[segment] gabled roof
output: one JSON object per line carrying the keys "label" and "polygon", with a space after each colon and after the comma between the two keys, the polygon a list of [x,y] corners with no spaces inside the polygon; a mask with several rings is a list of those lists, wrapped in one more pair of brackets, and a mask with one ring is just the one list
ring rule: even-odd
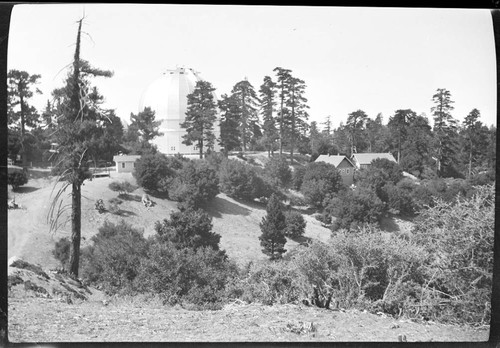
{"label": "gabled roof", "polygon": [[328,155],[321,155],[314,161],[317,162],[323,162],[334,165],[336,168],[344,159],[347,160],[354,168],[354,164],[345,156],[341,155],[332,156]]}
{"label": "gabled roof", "polygon": [[137,160],[142,156],[138,155],[116,155],[113,157],[113,161],[118,162],[133,162]]}
{"label": "gabled roof", "polygon": [[352,155],[352,157],[355,161],[361,165],[363,165],[370,164],[373,160],[378,159],[382,159],[384,158],[394,162],[397,162],[391,153],[356,153]]}

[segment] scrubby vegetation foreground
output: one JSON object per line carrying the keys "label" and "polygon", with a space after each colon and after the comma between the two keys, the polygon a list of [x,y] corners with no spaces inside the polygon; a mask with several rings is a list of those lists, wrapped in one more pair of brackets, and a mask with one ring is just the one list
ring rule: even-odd
{"label": "scrubby vegetation foreground", "polygon": [[[219,247],[220,236],[213,232],[210,216],[201,209],[183,204],[167,218],[155,225],[156,235],[145,238],[142,231],[124,222],[118,224],[106,223],[92,239],[94,244],[81,249],[81,277],[88,283],[106,291],[110,295],[126,296],[151,295],[160,298],[163,305],[179,305],[186,309],[204,310],[220,309],[229,303],[239,301],[269,305],[290,303],[335,309],[356,309],[376,313],[384,313],[395,318],[410,318],[427,321],[481,325],[489,323],[493,259],[494,217],[494,185],[477,186],[469,197],[456,196],[452,201],[437,199],[433,205],[421,211],[411,232],[383,232],[375,224],[363,224],[351,229],[335,228],[328,243],[314,241],[297,249],[285,258],[271,256],[272,261],[250,263],[240,268]],[[61,240],[56,247],[54,255],[64,263],[68,260],[69,241]]]}

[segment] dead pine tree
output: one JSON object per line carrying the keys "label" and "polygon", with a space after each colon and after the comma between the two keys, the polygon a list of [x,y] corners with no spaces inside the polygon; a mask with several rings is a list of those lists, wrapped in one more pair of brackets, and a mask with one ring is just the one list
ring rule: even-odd
{"label": "dead pine tree", "polygon": [[60,220],[69,207],[68,203],[62,206],[62,193],[71,186],[71,244],[68,268],[69,273],[76,277],[78,276],[81,235],[81,188],[85,180],[91,178],[87,163],[97,158],[102,150],[99,140],[103,135],[103,130],[106,126],[106,122],[110,122],[106,111],[99,108],[104,99],[98,92],[96,88],[91,88],[89,78],[98,76],[111,77],[113,72],[92,68],[88,62],[80,58],[80,49],[83,18],[78,21],[78,29],[73,63],[64,87],[55,90],[52,94],[58,96],[61,102],[56,109],[57,127],[53,135],[53,140],[58,144],[58,155],[55,170],[59,175],[59,180],[64,182],[63,186],[58,190],[52,202],[48,215],[51,231],[55,231],[63,224]]}

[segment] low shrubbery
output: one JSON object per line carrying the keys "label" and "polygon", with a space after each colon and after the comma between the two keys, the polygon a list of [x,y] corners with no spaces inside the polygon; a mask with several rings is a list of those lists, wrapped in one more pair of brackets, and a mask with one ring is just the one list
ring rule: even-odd
{"label": "low shrubbery", "polygon": [[154,192],[168,193],[168,187],[165,183],[165,178],[170,178],[175,176],[175,170],[173,164],[178,162],[168,158],[164,155],[159,153],[152,154],[148,153],[136,161],[136,167],[133,173],[138,185],[142,187],[147,191]]}
{"label": "low shrubbery", "polygon": [[24,185],[28,182],[28,178],[26,174],[24,172],[18,171],[14,171],[16,172],[9,173],[8,176],[8,185],[11,185],[13,190],[17,190],[20,186]]}
{"label": "low shrubbery", "polygon": [[267,177],[269,182],[274,186],[284,188],[288,188],[291,183],[292,177],[292,173],[286,159],[272,158],[265,164],[264,168],[264,172]]}
{"label": "low shrubbery", "polygon": [[125,195],[129,194],[135,190],[137,189],[137,187],[129,182],[127,181],[123,181],[121,182],[117,181],[113,181],[108,186],[110,190],[114,191],[119,193],[119,195]]}

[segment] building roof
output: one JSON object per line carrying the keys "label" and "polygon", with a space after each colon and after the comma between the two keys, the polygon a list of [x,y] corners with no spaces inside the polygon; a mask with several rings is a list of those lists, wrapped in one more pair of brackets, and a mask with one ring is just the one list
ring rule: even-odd
{"label": "building roof", "polygon": [[321,155],[314,161],[317,162],[323,162],[334,165],[336,168],[344,159],[347,160],[354,168],[354,164],[345,156],[341,155],[329,156],[331,155]]}
{"label": "building roof", "polygon": [[142,156],[138,155],[116,155],[113,157],[113,161],[118,162],[133,162],[140,158]]}
{"label": "building roof", "polygon": [[396,161],[392,154],[390,153],[356,153],[352,155],[352,157],[355,161],[361,165],[365,165],[370,164],[373,160],[378,159],[387,159],[391,161],[396,162]]}

